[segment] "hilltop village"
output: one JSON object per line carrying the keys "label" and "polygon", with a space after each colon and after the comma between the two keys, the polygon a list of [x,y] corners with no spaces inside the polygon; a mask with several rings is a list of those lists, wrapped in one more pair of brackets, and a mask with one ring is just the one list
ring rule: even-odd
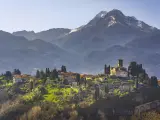
{"label": "hilltop village", "polygon": [[[123,60],[119,58],[118,63],[115,67],[104,65],[104,73],[95,75],[87,74],[82,74],[71,72],[67,72],[67,68],[63,65],[60,70],[47,68],[44,70],[37,70],[36,75],[34,76],[26,74],[21,73],[20,69],[15,69],[13,72],[7,71],[0,76],[0,101],[1,105],[0,114],[1,115],[0,120],[17,120],[17,116],[21,120],[27,120],[26,117],[30,119],[39,120],[63,119],[76,120],[80,119],[85,120],[91,119],[96,120],[98,116],[110,119],[117,120],[121,117],[122,118],[134,116],[135,117],[141,117],[141,114],[150,111],[154,110],[158,111],[160,97],[156,95],[160,93],[157,77],[153,76],[149,77],[142,65],[132,61],[126,69],[123,65]],[[35,114],[34,119],[31,113]],[[146,105],[149,107],[144,108]],[[145,109],[141,109],[142,107]]]}

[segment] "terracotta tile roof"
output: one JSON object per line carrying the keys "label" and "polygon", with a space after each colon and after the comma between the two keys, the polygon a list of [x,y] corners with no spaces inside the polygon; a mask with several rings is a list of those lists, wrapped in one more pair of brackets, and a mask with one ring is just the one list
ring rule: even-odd
{"label": "terracotta tile roof", "polygon": [[15,75],[12,77],[17,78],[22,78],[22,76],[20,75]]}
{"label": "terracotta tile roof", "polygon": [[29,78],[30,76],[31,75],[23,74],[21,75],[15,75],[12,77],[17,78]]}

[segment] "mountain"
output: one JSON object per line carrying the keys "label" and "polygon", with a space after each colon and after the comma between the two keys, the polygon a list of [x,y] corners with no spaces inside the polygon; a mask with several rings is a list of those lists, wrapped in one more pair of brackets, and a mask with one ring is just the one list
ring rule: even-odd
{"label": "mountain", "polygon": [[152,75],[157,75],[159,78],[160,76],[157,72],[160,68],[158,59],[160,59],[159,52],[160,54],[160,49],[158,45],[160,44],[160,30],[156,28],[149,25],[142,21],[130,16],[126,16],[120,11],[115,9],[108,12],[102,11],[99,13],[90,21],[87,24],[73,30],[68,34],[58,40],[61,47],[69,51],[73,51],[80,55],[84,57],[83,66],[85,68],[83,71],[97,72],[102,71],[97,68],[100,68],[106,63],[113,65],[117,62],[117,59],[121,58],[125,60],[127,65],[131,61],[136,61],[143,64],[148,72]]}
{"label": "mountain", "polygon": [[[119,58],[124,59],[126,67],[130,61],[136,61],[143,64],[147,71],[152,75],[160,76],[158,72],[156,72],[160,70],[160,50],[159,46],[160,42],[160,30],[156,28],[151,26],[146,23],[131,16],[126,16],[119,10],[114,9],[108,12],[104,11],[99,12],[95,17],[86,24],[72,30],[60,28],[61,29],[52,29],[36,33],[32,31],[29,32],[25,31],[21,31],[11,34],[1,31],[0,34],[0,39],[2,44],[0,44],[0,54],[2,58],[0,63],[3,68],[12,64],[12,68],[22,68],[23,65],[29,69],[32,68],[41,68],[59,66],[63,64],[67,66],[72,70],[79,72],[93,73],[102,72],[104,64],[109,64],[114,66]],[[14,64],[18,61],[18,64]]]}
{"label": "mountain", "polygon": [[107,13],[107,11],[103,11],[99,12],[88,24],[89,25],[93,26],[91,25],[96,25],[96,24],[100,19],[105,17]]}
{"label": "mountain", "polygon": [[50,29],[48,30],[35,33],[34,31],[27,31],[23,30],[25,31],[19,31],[11,33],[16,36],[24,36],[26,39],[31,40],[37,39],[41,39],[47,42],[51,42],[52,40],[57,39],[63,36],[71,31],[70,29],[58,28],[54,28],[56,29]]}
{"label": "mountain", "polygon": [[21,31],[13,32],[12,34],[16,36],[22,36],[29,40],[33,40],[36,39],[36,33],[33,31],[28,31],[25,30]]}
{"label": "mountain", "polygon": [[151,53],[153,52],[160,53],[160,47],[159,49],[160,39],[160,31],[155,32],[150,34],[148,34],[145,36],[135,39],[127,44],[125,45],[128,47],[134,48],[137,49],[142,49],[148,52],[152,52]]}
{"label": "mountain", "polygon": [[157,28],[152,27],[142,21],[136,19],[136,18],[128,16],[125,16],[121,11],[117,10],[113,10],[109,12],[102,11],[95,16],[90,22],[83,26],[74,30],[68,34],[67,34],[56,41],[59,41],[59,45],[63,48],[73,51],[77,51],[78,53],[85,54],[94,50],[105,50],[105,49],[114,45],[124,45],[129,42],[138,37],[144,36],[155,31],[157,31]]}
{"label": "mountain", "polygon": [[[0,31],[0,72],[4,72],[6,70],[13,70],[14,68],[18,68],[22,70],[24,72],[28,72],[32,71],[33,68],[45,68],[47,67],[52,68],[59,67],[63,64],[67,65],[68,66],[74,67],[74,66],[79,59],[78,57],[75,57],[75,55],[67,52],[56,45],[52,44],[48,42],[42,41],[44,40],[37,39],[30,41],[28,40],[24,37],[19,36],[15,36],[9,33],[2,31]],[[72,59],[72,64],[69,64]]]}

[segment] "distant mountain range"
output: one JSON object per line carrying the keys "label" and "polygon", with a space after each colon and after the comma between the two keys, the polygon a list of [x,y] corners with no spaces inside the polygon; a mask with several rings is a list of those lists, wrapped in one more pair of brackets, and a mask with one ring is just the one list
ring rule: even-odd
{"label": "distant mountain range", "polygon": [[0,43],[1,41],[0,48],[0,71],[3,72],[5,71],[3,70],[12,70],[15,68],[20,68],[22,71],[27,72],[32,72],[31,70],[34,68],[43,68],[50,67],[52,68],[61,66],[63,64],[70,66],[69,62],[73,59],[72,64],[73,67],[75,63],[79,61],[77,60],[73,60],[78,57],[76,57],[72,54],[64,50],[56,45],[49,43],[39,39],[37,39],[30,41],[28,40],[24,37],[15,36],[9,33],[2,31],[0,31]]}
{"label": "distant mountain range", "polygon": [[18,36],[24,36],[26,39],[31,40],[37,39],[41,39],[47,42],[51,42],[55,39],[58,39],[62,37],[66,34],[70,32],[71,31],[70,29],[60,28],[55,29],[57,28],[53,29],[50,29],[48,30],[35,33],[34,31],[28,31],[24,30],[22,31],[13,32],[13,35]]}
{"label": "distant mountain range", "polygon": [[60,67],[60,65],[65,64],[70,70],[74,70],[80,72],[94,73],[99,72],[103,72],[103,68],[104,64],[116,65],[117,59],[123,58],[126,65],[131,61],[135,60],[136,61],[143,64],[147,71],[152,75],[160,76],[158,71],[160,70],[160,30],[147,24],[142,21],[136,19],[135,17],[126,16],[120,11],[115,9],[109,12],[103,11],[99,13],[90,21],[87,24],[75,29],[66,29],[62,28],[52,29],[36,33],[33,31],[21,31],[15,32],[11,34],[3,31],[0,31],[0,48],[1,49],[0,54],[1,60],[0,64],[2,70],[10,68],[18,68],[22,69],[27,72],[34,68],[56,67]]}

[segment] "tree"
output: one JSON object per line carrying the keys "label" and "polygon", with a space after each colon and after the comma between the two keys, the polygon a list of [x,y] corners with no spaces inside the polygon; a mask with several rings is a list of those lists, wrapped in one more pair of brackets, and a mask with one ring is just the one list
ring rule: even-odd
{"label": "tree", "polygon": [[107,65],[105,64],[104,70],[104,74],[107,74]]}
{"label": "tree", "polygon": [[41,70],[40,73],[40,77],[41,79],[45,79],[46,78],[45,74],[43,70]]}
{"label": "tree", "polygon": [[46,73],[45,71],[46,77],[48,77],[50,76],[50,69],[48,68],[46,68]]}
{"label": "tree", "polygon": [[64,66],[64,72],[67,72],[66,66]]}
{"label": "tree", "polygon": [[133,63],[132,61],[128,67],[128,73],[129,71],[128,75],[129,73],[129,77],[130,75],[134,77],[137,76],[137,64],[134,60]]}
{"label": "tree", "polygon": [[29,84],[30,86],[29,87],[31,92],[33,89],[34,85],[32,84],[34,84],[32,80],[31,80]]}
{"label": "tree", "polygon": [[13,74],[15,75],[17,73],[17,69],[14,69]]}
{"label": "tree", "polygon": [[54,79],[58,78],[58,71],[55,69],[51,71],[50,75],[50,79]]}
{"label": "tree", "polygon": [[108,94],[109,90],[108,86],[109,85],[105,84],[105,93]]}
{"label": "tree", "polygon": [[139,75],[139,81],[143,83],[146,79],[146,73],[144,69]]}
{"label": "tree", "polygon": [[62,65],[61,70],[63,72],[67,72],[66,67],[67,66]]}
{"label": "tree", "polygon": [[21,75],[21,72],[18,68],[17,70],[17,74],[20,75]]}
{"label": "tree", "polygon": [[40,71],[38,69],[36,73],[36,78],[40,78]]}
{"label": "tree", "polygon": [[10,71],[6,71],[5,76],[7,80],[11,80],[12,78],[12,73]]}
{"label": "tree", "polygon": [[76,76],[77,85],[80,85],[80,74],[77,73]]}
{"label": "tree", "polygon": [[85,77],[84,80],[85,88],[87,85],[87,81]]}
{"label": "tree", "polygon": [[53,70],[52,70],[50,75],[50,79],[55,79],[55,75]]}
{"label": "tree", "polygon": [[108,73],[106,74],[110,75],[110,64],[107,69],[107,71]]}
{"label": "tree", "polygon": [[57,77],[58,79],[58,72],[55,68],[53,71],[56,79]]}
{"label": "tree", "polygon": [[100,96],[100,90],[99,85],[95,85],[95,100],[98,100]]}
{"label": "tree", "polygon": [[158,85],[158,81],[156,76],[152,76],[150,80],[150,86],[155,87],[159,86]]}
{"label": "tree", "polygon": [[149,85],[150,80],[149,82],[150,79],[147,73],[145,74],[145,78],[143,82],[144,84],[148,84]]}
{"label": "tree", "polygon": [[104,75],[105,74],[109,75],[110,73],[110,64],[108,67],[105,63],[104,71]]}
{"label": "tree", "polygon": [[21,71],[18,69],[14,69],[13,74],[16,75],[21,75]]}
{"label": "tree", "polygon": [[128,76],[130,76],[130,75],[135,78],[136,76],[136,82],[135,80],[136,89],[138,87],[139,79],[142,83],[143,82],[146,76],[146,72],[145,71],[142,67],[142,64],[138,64],[135,62],[131,62],[128,68]]}

